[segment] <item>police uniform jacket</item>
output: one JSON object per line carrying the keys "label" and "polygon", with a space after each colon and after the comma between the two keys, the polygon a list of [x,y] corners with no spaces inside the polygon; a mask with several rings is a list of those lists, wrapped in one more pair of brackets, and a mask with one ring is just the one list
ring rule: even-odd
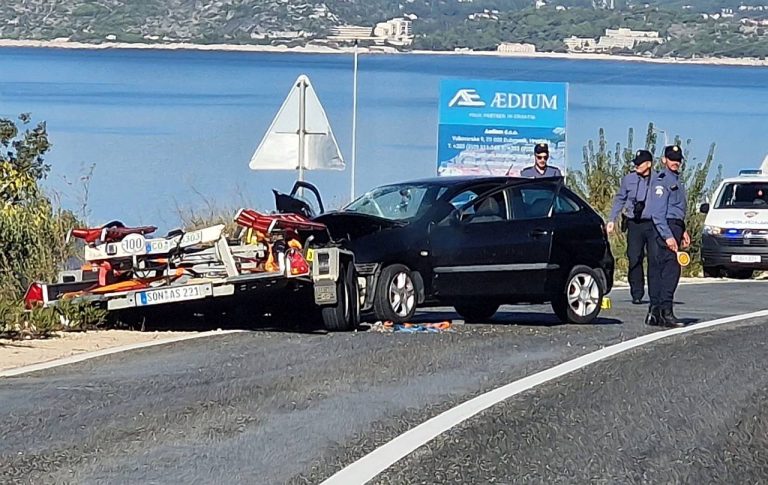
{"label": "police uniform jacket", "polygon": [[652,193],[649,186],[656,175],[652,170],[648,177],[643,177],[634,172],[629,173],[623,177],[620,188],[615,197],[608,221],[615,221],[621,212],[630,218],[634,218],[634,207],[636,201],[645,201],[645,208],[642,214],[642,219],[650,219],[649,208],[648,202]]}
{"label": "police uniform jacket", "polygon": [[535,165],[533,166],[527,167],[521,171],[520,175],[521,177],[534,178],[558,177],[562,177],[560,170],[556,167],[551,166],[547,166],[543,174],[536,169]]}
{"label": "police uniform jacket", "polygon": [[670,220],[677,220],[684,221],[687,208],[687,197],[686,192],[679,175],[666,168],[654,178],[651,186],[647,208],[657,230],[663,239],[668,239],[674,237],[668,222]]}

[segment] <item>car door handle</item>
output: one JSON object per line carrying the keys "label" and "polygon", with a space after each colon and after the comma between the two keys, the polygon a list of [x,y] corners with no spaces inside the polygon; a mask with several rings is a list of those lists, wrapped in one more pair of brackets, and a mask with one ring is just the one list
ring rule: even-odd
{"label": "car door handle", "polygon": [[529,234],[530,236],[535,238],[549,235],[549,231],[542,229],[533,229]]}

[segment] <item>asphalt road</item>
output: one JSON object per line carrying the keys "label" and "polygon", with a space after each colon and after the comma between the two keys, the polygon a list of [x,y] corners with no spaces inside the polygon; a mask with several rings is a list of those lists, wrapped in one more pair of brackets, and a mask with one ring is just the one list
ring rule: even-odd
{"label": "asphalt road", "polygon": [[[457,325],[454,334],[322,334],[258,331],[178,343],[110,356],[0,381],[0,483],[317,483],[395,436],[466,399],[588,352],[656,330],[642,325],[646,306],[632,306],[626,289],[613,292],[613,306],[595,325],[559,325],[546,307],[505,308],[490,325]],[[764,401],[768,380],[763,359],[767,332],[760,321],[680,336],[600,363],[492,407],[425,446],[376,478],[383,483],[601,482],[759,482],[767,480]],[[764,309],[766,282],[682,286],[677,311],[682,318],[704,320]],[[456,317],[451,313],[431,312],[420,315],[425,321]]]}

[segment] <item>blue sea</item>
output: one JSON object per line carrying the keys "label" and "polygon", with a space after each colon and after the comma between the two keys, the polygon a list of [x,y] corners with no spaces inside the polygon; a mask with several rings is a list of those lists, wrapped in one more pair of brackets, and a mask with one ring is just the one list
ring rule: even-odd
{"label": "blue sea", "polygon": [[[128,224],[153,224],[167,228],[177,225],[179,211],[210,206],[272,208],[271,188],[288,192],[297,174],[290,172],[258,172],[248,169],[249,160],[298,74],[308,74],[325,108],[345,159],[351,160],[353,60],[351,55],[124,50],[106,51],[0,48],[0,118],[30,112],[35,121],[46,121],[53,147],[46,158],[53,168],[45,185],[68,207],[76,210],[86,202],[90,224],[119,218]],[[716,158],[728,176],[743,168],[759,166],[768,149],[768,68],[650,64],[633,62],[423,55],[361,55],[359,61],[357,164],[357,193],[382,183],[435,175],[439,81],[452,78],[569,82],[567,160],[571,171],[581,164],[583,146],[604,127],[611,145],[626,141],[628,127],[636,128],[636,147],[643,142],[647,123],[651,121],[670,135],[692,140],[690,157],[703,159],[712,141],[717,144]],[[306,179],[319,185],[329,207],[337,207],[350,199],[350,169],[342,172],[309,172]],[[86,201],[80,178],[95,164]]]}

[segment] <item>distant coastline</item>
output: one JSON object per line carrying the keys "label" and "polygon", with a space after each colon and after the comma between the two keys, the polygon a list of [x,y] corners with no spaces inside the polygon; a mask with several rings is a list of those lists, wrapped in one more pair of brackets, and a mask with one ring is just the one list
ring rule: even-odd
{"label": "distant coastline", "polygon": [[[201,51],[316,54],[350,54],[354,52],[354,47],[343,47],[335,48],[316,45],[291,47],[281,46],[223,44],[167,43],[160,44],[108,42],[97,44],[59,40],[51,40],[47,41],[0,39],[0,48],[49,48],[91,50],[109,50],[118,49],[141,50],[178,50]],[[639,62],[669,64],[738,66],[761,67],[768,66],[768,61],[752,58],[718,58],[708,57],[688,59],[684,58],[658,58],[592,53],[552,53],[548,52],[503,54],[493,51],[473,51],[469,50],[449,51],[416,50],[401,52],[391,47],[359,47],[359,53],[377,55],[437,55],[460,56],[486,56],[506,58],[542,58],[576,60],[593,60]]]}

